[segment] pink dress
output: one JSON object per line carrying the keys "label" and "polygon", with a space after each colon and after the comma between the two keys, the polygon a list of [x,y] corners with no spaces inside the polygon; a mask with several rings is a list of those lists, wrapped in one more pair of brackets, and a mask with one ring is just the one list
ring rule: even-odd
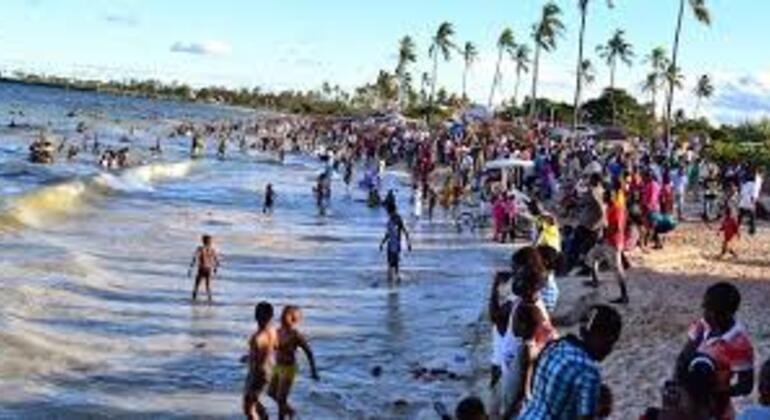
{"label": "pink dress", "polygon": [[502,233],[505,224],[506,212],[507,211],[506,206],[505,200],[501,198],[497,198],[493,203],[492,212],[492,216],[494,225],[495,237],[498,238]]}

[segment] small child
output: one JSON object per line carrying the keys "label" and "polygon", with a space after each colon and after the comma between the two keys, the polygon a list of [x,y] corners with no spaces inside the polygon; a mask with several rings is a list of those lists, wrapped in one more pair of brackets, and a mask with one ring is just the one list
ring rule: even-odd
{"label": "small child", "polygon": [[770,358],[762,366],[758,385],[759,403],[760,404],[751,406],[744,410],[738,418],[740,420],[763,420],[770,419]]}
{"label": "small child", "polygon": [[192,259],[188,273],[188,277],[191,277],[193,268],[197,261],[198,269],[195,281],[195,285],[192,294],[192,299],[194,302],[197,298],[197,295],[200,284],[205,281],[205,285],[209,302],[212,300],[210,284],[212,277],[217,273],[220,263],[218,255],[213,245],[213,240],[211,236],[207,234],[202,236],[202,245],[197,248]]}
{"label": "small child", "polygon": [[306,339],[297,329],[302,319],[302,314],[299,308],[293,305],[289,305],[284,308],[281,318],[281,326],[277,331],[278,341],[276,359],[276,364],[268,392],[271,397],[275,399],[279,406],[279,419],[293,418],[295,413],[287,401],[298,370],[296,355],[297,348],[301,348],[305,353],[311,369],[311,377],[316,381],[320,380],[316,367],[313,353]]}
{"label": "small child", "polygon": [[740,231],[738,222],[734,215],[732,209],[729,207],[725,207],[725,215],[721,225],[718,230],[722,232],[723,238],[722,249],[719,257],[722,258],[729,252],[734,258],[737,258],[737,254],[731,245],[735,238],[740,238]]}
{"label": "small child", "polygon": [[428,213],[429,221],[432,221],[434,212],[437,202],[438,197],[436,192],[433,188],[429,188],[428,191]]}
{"label": "small child", "polygon": [[265,194],[263,209],[263,214],[273,214],[273,209],[275,198],[275,193],[272,184],[268,183],[266,187]]}
{"label": "small child", "polygon": [[267,385],[272,372],[272,367],[278,340],[277,334],[272,322],[274,313],[273,306],[267,302],[260,302],[255,308],[255,319],[258,325],[258,330],[249,338],[249,354],[241,359],[243,363],[248,363],[248,373],[245,383],[243,398],[243,407],[244,415],[250,420],[268,419],[267,411],[260,401],[260,397]]}
{"label": "small child", "polygon": [[494,199],[491,212],[494,225],[494,232],[493,239],[494,241],[504,243],[506,236],[508,214],[504,197],[500,196]]}
{"label": "small child", "polygon": [[465,397],[457,406],[455,412],[455,420],[486,420],[489,418],[486,412],[483,402],[478,397]]}

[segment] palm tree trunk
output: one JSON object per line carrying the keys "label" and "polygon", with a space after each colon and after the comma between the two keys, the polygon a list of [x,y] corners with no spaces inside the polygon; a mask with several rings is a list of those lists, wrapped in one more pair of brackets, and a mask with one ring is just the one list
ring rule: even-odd
{"label": "palm tree trunk", "polygon": [[587,11],[585,7],[581,11],[581,23],[579,35],[579,45],[576,78],[576,85],[574,103],[573,130],[576,130],[580,122],[580,111],[583,79],[582,74],[582,66],[584,51],[584,41],[586,26],[586,19]]}
{"label": "palm tree trunk", "polygon": [[535,53],[533,67],[533,72],[532,91],[530,107],[530,119],[535,119],[537,111],[537,90],[539,71],[539,67],[540,53],[541,49],[540,45],[536,41]]}
{"label": "palm tree trunk", "polygon": [[617,125],[617,113],[615,95],[615,83],[616,65],[616,61],[617,60],[613,59],[611,64],[610,85],[610,91],[612,107],[612,123],[615,128]]}
{"label": "palm tree trunk", "polygon": [[462,96],[463,100],[467,102],[468,99],[467,94],[466,85],[467,87],[467,76],[469,68],[469,66],[467,62],[466,61],[465,66],[463,73],[462,86]]}
{"label": "palm tree trunk", "polygon": [[431,82],[431,90],[429,100],[429,106],[427,118],[427,122],[430,124],[434,106],[434,102],[436,85],[437,78],[438,64],[438,57],[439,53],[437,45],[434,51],[433,74]]}
{"label": "palm tree trunk", "polygon": [[491,87],[490,94],[488,102],[488,108],[492,109],[494,95],[500,76],[500,68],[502,57],[503,50],[499,48],[499,52],[498,59],[496,65],[496,69],[494,75]]}
{"label": "palm tree trunk", "polygon": [[695,110],[694,115],[695,119],[698,119],[699,117],[700,110],[702,97],[699,95],[698,94],[697,98]]}
{"label": "palm tree trunk", "polygon": [[514,106],[518,107],[518,96],[520,84],[521,74],[521,68],[517,68],[516,73],[516,81],[513,100],[514,102]]}
{"label": "palm tree trunk", "polygon": [[657,88],[653,86],[652,91],[652,113],[653,121],[657,120],[656,119],[657,111]]}
{"label": "palm tree trunk", "polygon": [[[665,125],[665,143],[667,150],[670,148],[672,129],[672,124],[671,120],[673,103],[675,87],[675,83],[669,83],[666,108]],[[671,63],[673,71],[676,71],[677,67],[678,52],[685,8],[685,0],[680,0],[680,7],[678,15],[674,43],[672,53],[672,61]]]}

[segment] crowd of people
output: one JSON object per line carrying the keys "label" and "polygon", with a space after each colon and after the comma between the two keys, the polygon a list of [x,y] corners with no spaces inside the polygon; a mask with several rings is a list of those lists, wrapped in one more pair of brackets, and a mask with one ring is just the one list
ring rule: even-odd
{"label": "crowd of people", "polygon": [[[550,320],[559,300],[558,275],[587,275],[586,287],[599,287],[601,272],[612,271],[617,281],[620,296],[610,304],[629,304],[626,270],[631,266],[626,254],[637,249],[663,249],[667,235],[697,207],[704,223],[719,219],[723,239],[720,255],[736,254],[732,244],[746,222],[749,234],[755,234],[762,180],[759,169],[740,164],[719,166],[699,156],[698,143],[671,150],[635,141],[630,147],[603,148],[592,139],[558,141],[549,137],[547,128],[461,122],[444,125],[432,131],[417,123],[390,119],[374,120],[277,120],[253,128],[262,150],[322,153],[331,168],[343,171],[349,188],[355,164],[365,167],[363,185],[371,190],[380,187],[373,180],[386,165],[396,165],[412,174],[414,217],[420,218],[422,205],[428,205],[431,220],[436,200],[451,218],[458,203],[475,195],[488,202],[493,226],[490,239],[501,242],[518,242],[524,246],[514,253],[510,269],[495,274],[488,307],[492,326],[491,400],[486,405],[474,397],[459,403],[455,418],[552,419],[606,418],[612,414],[612,391],[602,379],[599,363],[609,355],[621,334],[623,326],[621,313],[610,305],[593,305],[583,317],[577,334],[561,335]],[[689,343],[672,366],[672,376],[663,389],[661,405],[638,414],[644,419],[736,419],[731,399],[754,392],[754,351],[749,334],[736,318],[740,303],[739,290],[727,282],[710,286],[703,299],[703,315],[688,332]],[[245,414],[259,419],[265,413],[257,397],[268,381],[265,353],[283,347],[270,331],[265,303],[257,308],[259,329],[251,341],[250,372],[244,402]],[[399,256],[404,238],[411,249],[408,233],[391,192],[382,200],[376,200],[388,210],[388,225],[380,249],[387,245],[388,278],[399,282]],[[485,171],[485,162],[510,158],[532,161],[532,167],[516,182],[505,182],[505,178]],[[767,363],[758,378],[762,404],[767,404]],[[266,191],[264,208],[273,211],[275,193],[270,185]],[[743,418],[751,419],[768,409],[762,405],[746,410]],[[277,399],[282,417],[290,411],[285,399]],[[321,178],[316,191],[324,191]]]}
{"label": "crowd of people", "polygon": [[[253,122],[179,125],[171,135],[191,137],[191,157],[203,157],[207,138],[218,139],[217,156],[224,160],[229,142],[237,143],[240,150],[255,149],[276,153],[282,161],[286,153],[301,152],[322,156],[327,168],[313,188],[320,215],[324,215],[331,199],[331,172],[339,172],[350,189],[356,168],[363,172],[359,186],[369,190],[369,204],[386,208],[389,220],[379,249],[387,248],[388,282],[400,283],[400,255],[404,238],[411,251],[411,240],[391,190],[382,200],[379,177],[387,165],[411,173],[413,218],[423,218],[423,205],[432,221],[436,205],[443,207],[448,218],[457,217],[457,208],[466,200],[486,202],[492,224],[490,239],[501,243],[516,242],[521,246],[512,256],[510,267],[494,275],[488,306],[492,330],[491,396],[487,405],[477,398],[463,399],[455,412],[456,419],[598,419],[612,415],[612,391],[603,380],[599,364],[611,353],[623,330],[622,316],[615,305],[629,305],[627,254],[639,249],[651,252],[665,247],[667,236],[695,213],[706,224],[718,219],[722,240],[719,256],[738,256],[734,244],[745,224],[749,235],[756,234],[758,219],[766,213],[759,199],[763,185],[762,170],[740,162],[718,165],[702,156],[703,141],[695,139],[669,147],[660,142],[636,140],[609,147],[592,137],[558,138],[544,125],[459,119],[432,128],[394,115],[356,119],[283,117]],[[731,399],[753,393],[755,382],[755,354],[750,334],[737,319],[741,298],[735,285],[720,282],[707,289],[702,302],[703,314],[687,332],[688,343],[672,366],[672,376],[663,389],[661,405],[640,413],[641,419],[735,419],[737,414]],[[299,348],[307,354],[313,378],[318,379],[312,351],[298,328],[302,311],[293,305],[284,308],[279,329],[272,326],[273,306],[263,301],[254,309],[258,328],[249,341],[248,371],[243,402],[244,414],[250,418],[267,418],[260,397],[265,391],[278,403],[280,419],[294,416],[287,399],[297,372],[295,352]],[[602,273],[610,271],[617,281],[619,296],[607,304],[595,304],[583,315],[577,334],[561,334],[551,320],[559,299],[558,276],[585,276],[587,287],[599,287]],[[198,265],[193,300],[203,284],[211,300],[210,282],[220,264],[210,236],[204,236],[190,267]],[[760,405],[746,410],[740,418],[754,420],[770,413],[770,364],[765,363],[759,374]],[[532,162],[520,176],[509,178],[485,164],[505,158]],[[263,212],[273,214],[277,195],[272,184],[266,185]]]}

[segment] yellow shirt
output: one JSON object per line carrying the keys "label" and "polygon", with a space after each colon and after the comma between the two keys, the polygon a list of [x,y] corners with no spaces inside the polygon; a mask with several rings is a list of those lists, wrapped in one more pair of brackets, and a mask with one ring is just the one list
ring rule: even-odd
{"label": "yellow shirt", "polygon": [[561,237],[559,229],[556,224],[552,224],[546,223],[541,220],[541,231],[539,239],[537,245],[546,245],[551,247],[557,251],[561,253]]}

